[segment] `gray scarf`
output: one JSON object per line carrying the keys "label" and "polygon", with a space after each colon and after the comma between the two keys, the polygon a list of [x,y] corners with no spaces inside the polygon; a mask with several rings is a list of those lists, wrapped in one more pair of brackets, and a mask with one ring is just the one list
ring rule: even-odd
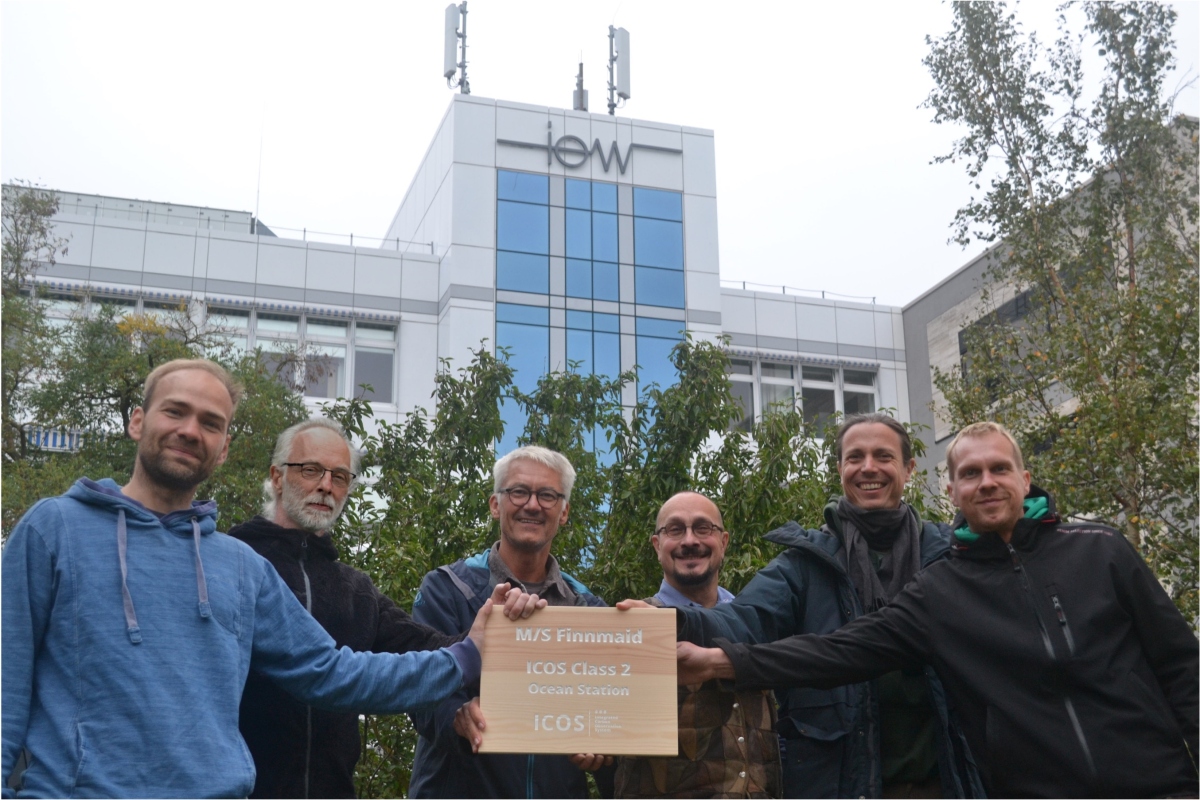
{"label": "gray scarf", "polygon": [[[865,614],[883,607],[913,579],[921,567],[920,544],[921,525],[916,513],[903,501],[897,509],[866,511],[854,505],[843,497],[838,502],[837,513],[842,523],[843,540],[847,551],[847,561],[850,577],[859,594]],[[872,565],[868,550],[885,553],[878,574]]]}

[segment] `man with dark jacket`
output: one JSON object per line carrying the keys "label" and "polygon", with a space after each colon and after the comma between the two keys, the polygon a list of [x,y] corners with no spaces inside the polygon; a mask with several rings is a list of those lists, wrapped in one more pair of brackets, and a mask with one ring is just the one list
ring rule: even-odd
{"label": "man with dark jacket", "polygon": [[[442,648],[461,640],[463,635],[447,635],[418,623],[376,589],[368,575],[338,561],[338,552],[329,533],[341,513],[358,471],[358,456],[338,422],[315,416],[288,429],[279,435],[264,490],[266,501],[263,514],[229,531],[269,561],[308,611],[341,646],[360,651],[401,653]],[[266,676],[251,669],[241,701],[239,727],[254,759],[257,776],[251,797],[355,797],[354,769],[360,754],[358,714],[321,711],[299,702]]]}
{"label": "man with dark jacket", "polygon": [[[732,603],[710,610],[682,609],[680,638],[708,645],[717,636],[740,642],[768,642],[801,633],[831,633],[864,614],[886,606],[922,569],[946,556],[949,532],[921,519],[901,498],[915,466],[910,437],[902,425],[883,413],[849,416],[837,430],[835,449],[844,496],[825,507],[825,527],[806,531],[794,522],[767,534],[768,539],[788,548],[753,578]],[[784,797],[968,797],[980,795],[982,789],[936,672],[921,663],[912,663],[869,682],[825,689],[799,688],[778,694]]]}
{"label": "man with dark jacket", "polygon": [[[552,606],[605,606],[604,602],[575,579],[561,571],[550,550],[560,525],[567,521],[575,471],[563,454],[542,447],[528,446],[514,450],[496,462],[494,469],[494,492],[489,501],[491,515],[499,521],[500,540],[481,553],[427,573],[413,606],[413,618],[454,636],[469,629],[471,620],[498,583],[507,582],[545,600]],[[453,694],[431,710],[411,715],[419,735],[410,786],[411,797],[538,797],[583,798],[590,796],[584,770],[597,770],[596,779],[606,797],[611,795],[612,777],[611,758],[589,755],[477,754],[478,740],[468,741],[464,719],[481,719],[477,684]]]}
{"label": "man with dark jacket", "polygon": [[830,687],[929,662],[943,675],[989,795],[1083,797],[1195,796],[1197,789],[1196,753],[1200,699],[1200,666],[1195,635],[1140,557],[1119,532],[1097,524],[1062,524],[1048,494],[1032,486],[1016,441],[1005,428],[987,421],[963,428],[947,449],[950,497],[961,512],[954,524],[953,556],[930,566],[884,608],[826,636],[798,636],[767,644],[747,645],[718,640],[714,650],[679,644],[680,682],[722,677],[735,680],[738,688],[797,686]]}

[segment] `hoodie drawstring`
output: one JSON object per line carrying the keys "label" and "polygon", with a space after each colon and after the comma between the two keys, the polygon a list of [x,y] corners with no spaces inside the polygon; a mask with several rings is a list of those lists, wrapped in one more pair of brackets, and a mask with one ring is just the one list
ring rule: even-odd
{"label": "hoodie drawstring", "polygon": [[[128,636],[133,645],[141,644],[142,638],[132,599],[127,584],[127,530],[125,510],[118,510],[117,531],[118,552],[120,565],[123,606]],[[197,517],[191,519],[193,535],[198,595],[198,609],[201,619],[211,618],[211,609],[200,551],[201,531]]]}
{"label": "hoodie drawstring", "polygon": [[195,558],[197,583],[199,602],[198,608],[201,619],[208,619],[211,615],[211,610],[209,602],[207,588],[200,551],[201,533],[197,517],[191,518],[195,551]]}
{"label": "hoodie drawstring", "polygon": [[131,596],[127,586],[127,540],[126,519],[124,510],[118,510],[117,535],[118,550],[122,583],[121,586],[122,590],[124,613],[127,625],[127,632],[132,644],[137,645],[142,641],[141,634]]}

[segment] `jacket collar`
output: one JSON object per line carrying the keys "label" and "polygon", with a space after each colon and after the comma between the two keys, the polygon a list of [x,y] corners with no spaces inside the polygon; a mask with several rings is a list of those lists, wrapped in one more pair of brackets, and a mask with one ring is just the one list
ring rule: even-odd
{"label": "jacket collar", "polygon": [[107,509],[114,513],[123,511],[130,522],[160,525],[175,534],[191,538],[193,534],[192,520],[197,521],[202,536],[215,532],[218,515],[217,504],[212,500],[197,500],[192,502],[189,510],[176,511],[161,515],[149,509],[138,501],[124,494],[120,485],[108,477],[97,482],[85,477],[78,480],[67,492],[67,496],[89,505]]}
{"label": "jacket collar", "polygon": [[[824,509],[826,524],[822,529],[805,529],[793,521],[764,535],[767,540],[779,544],[800,549],[811,554],[841,574],[846,574],[845,559],[840,518],[836,514],[838,498],[834,498]],[[922,568],[944,556],[949,547],[944,535],[922,519],[921,524],[921,562]]]}
{"label": "jacket collar", "polygon": [[[1044,531],[1061,521],[1053,496],[1038,486],[1031,484],[1026,500],[1037,498],[1046,498],[1048,512],[1039,519],[1025,518],[1018,520],[1010,540],[1012,547],[1019,552],[1030,552],[1036,548]],[[1009,551],[1004,541],[996,533],[983,533],[976,541],[970,542],[960,539],[952,533],[952,541],[951,550],[954,556],[967,558],[973,560],[1010,559]],[[951,526],[953,532],[967,525],[966,520],[960,510],[956,515]]]}
{"label": "jacket collar", "polygon": [[320,536],[297,529],[285,528],[259,515],[244,523],[231,528],[228,534],[250,545],[261,554],[268,552],[276,553],[290,558],[299,559],[305,550],[307,558],[321,558],[331,561],[338,561],[339,553],[330,533]]}

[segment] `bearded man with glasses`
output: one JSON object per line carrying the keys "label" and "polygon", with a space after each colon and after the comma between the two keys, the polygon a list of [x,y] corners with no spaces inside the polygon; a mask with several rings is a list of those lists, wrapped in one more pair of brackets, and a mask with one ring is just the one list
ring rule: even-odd
{"label": "bearded man with glasses", "polygon": [[[564,455],[540,446],[528,446],[516,449],[497,461],[493,469],[494,491],[489,500],[490,514],[499,522],[500,540],[483,552],[427,573],[413,605],[413,618],[452,636],[467,632],[476,613],[498,584],[508,583],[554,606],[602,606],[606,603],[561,569],[551,551],[556,532],[567,521],[575,471]],[[603,795],[611,796],[612,759],[588,753],[572,756],[477,753],[481,720],[477,684],[461,689],[431,709],[411,714],[419,736],[409,791],[411,797],[539,797],[588,798],[589,792],[584,770],[594,771]]]}

